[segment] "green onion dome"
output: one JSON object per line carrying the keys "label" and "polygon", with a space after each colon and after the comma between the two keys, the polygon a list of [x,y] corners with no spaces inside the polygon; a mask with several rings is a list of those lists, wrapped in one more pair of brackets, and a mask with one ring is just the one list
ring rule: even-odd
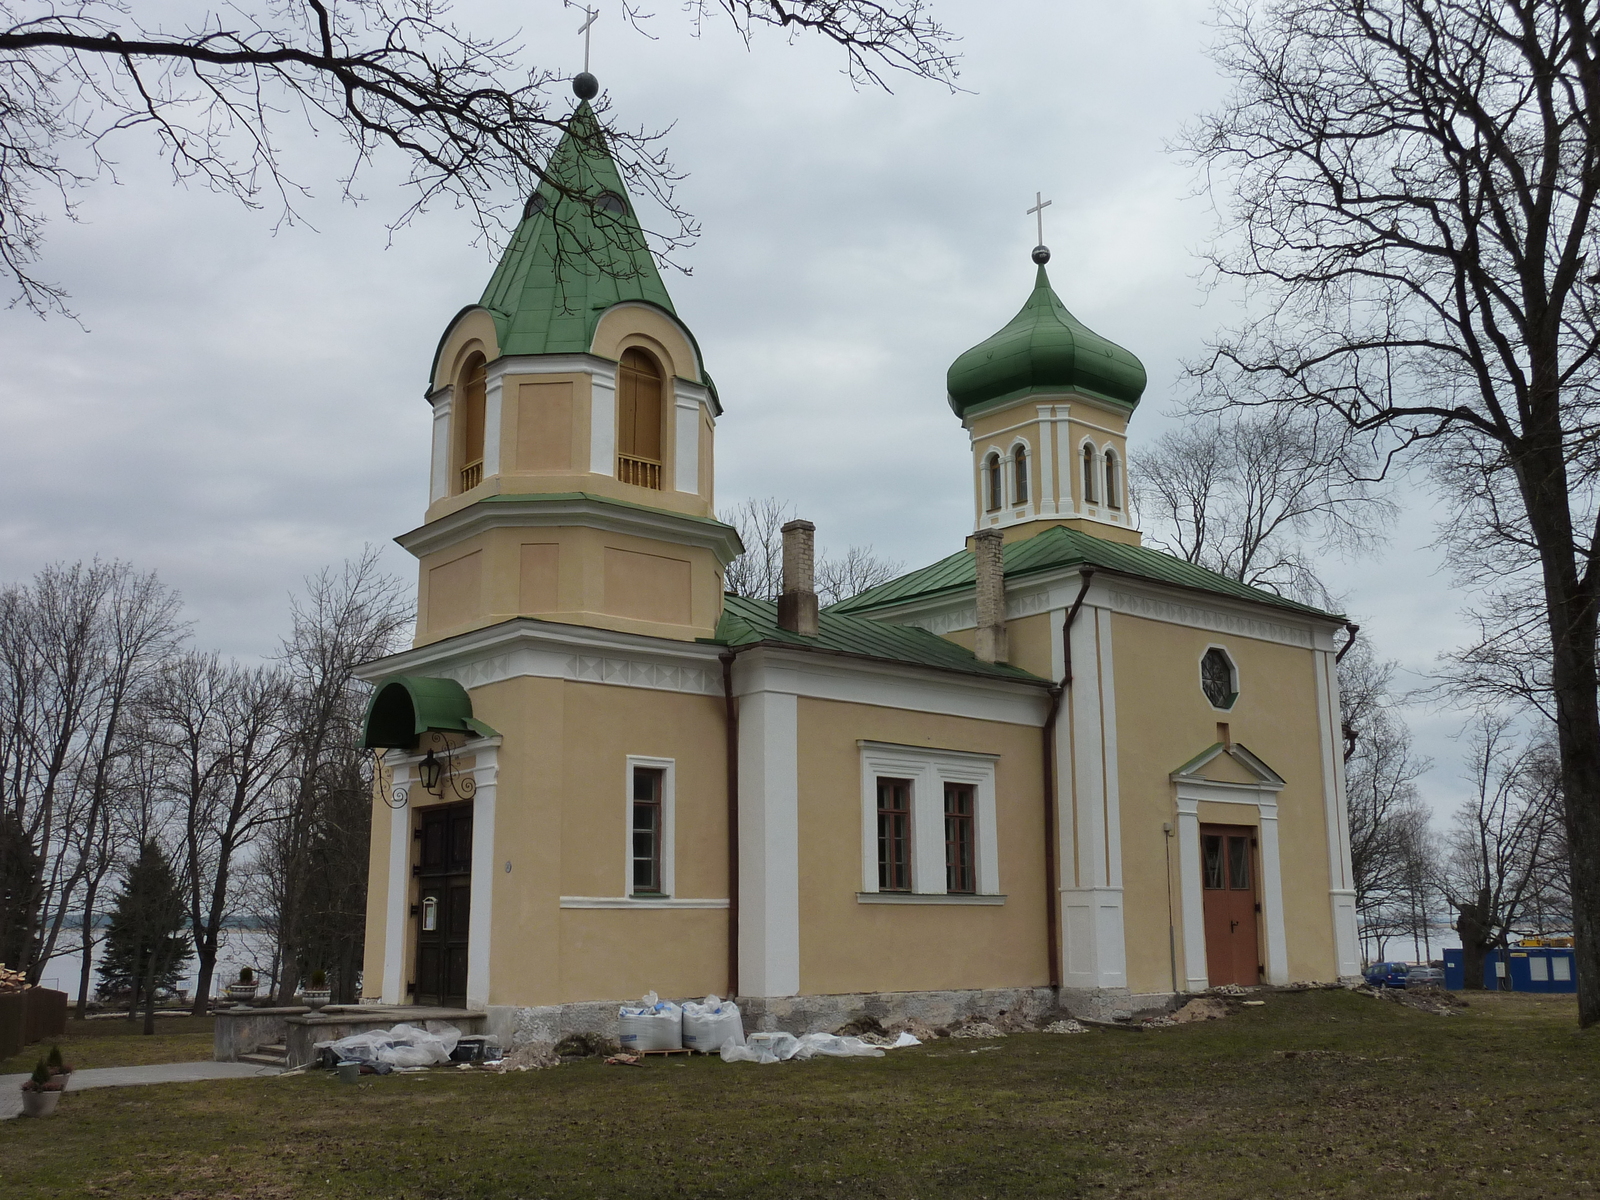
{"label": "green onion dome", "polygon": [[1034,395],[1076,391],[1134,409],[1147,383],[1145,368],[1132,353],[1089,330],[1070,313],[1050,287],[1045,267],[1040,263],[1035,289],[1019,313],[1000,331],[958,357],[947,372],[949,403],[958,416],[964,417],[978,407]]}

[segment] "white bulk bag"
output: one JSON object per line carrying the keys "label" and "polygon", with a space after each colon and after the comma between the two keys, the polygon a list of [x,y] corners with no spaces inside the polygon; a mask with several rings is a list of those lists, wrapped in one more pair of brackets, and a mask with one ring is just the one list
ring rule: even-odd
{"label": "white bulk bag", "polygon": [[659,1000],[656,993],[652,991],[646,995],[639,1007],[623,1007],[619,1009],[619,1042],[624,1052],[633,1053],[656,1050],[679,1050],[683,1048],[682,1009],[677,1005]]}
{"label": "white bulk bag", "polygon": [[708,1054],[717,1053],[721,1047],[730,1042],[738,1047],[746,1044],[740,1011],[734,1002],[720,1000],[716,995],[708,995],[703,1003],[688,1001],[682,1008],[682,1043],[685,1048]]}

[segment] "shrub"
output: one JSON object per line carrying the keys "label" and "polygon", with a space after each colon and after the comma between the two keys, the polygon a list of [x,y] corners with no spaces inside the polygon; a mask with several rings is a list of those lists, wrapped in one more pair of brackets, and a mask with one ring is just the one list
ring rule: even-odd
{"label": "shrub", "polygon": [[310,983],[311,989],[319,991],[327,988],[327,977],[324,970],[318,969],[311,972]]}
{"label": "shrub", "polygon": [[254,972],[250,966],[243,966],[240,970],[238,978],[238,983],[247,985],[255,982]]}

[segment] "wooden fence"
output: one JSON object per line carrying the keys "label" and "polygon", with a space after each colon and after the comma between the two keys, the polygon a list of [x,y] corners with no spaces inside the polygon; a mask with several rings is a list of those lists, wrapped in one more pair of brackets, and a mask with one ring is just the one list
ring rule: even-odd
{"label": "wooden fence", "polygon": [[32,987],[19,992],[0,994],[0,1058],[8,1058],[19,1053],[26,1045],[64,1035],[66,1028],[68,997],[65,992],[39,987]]}

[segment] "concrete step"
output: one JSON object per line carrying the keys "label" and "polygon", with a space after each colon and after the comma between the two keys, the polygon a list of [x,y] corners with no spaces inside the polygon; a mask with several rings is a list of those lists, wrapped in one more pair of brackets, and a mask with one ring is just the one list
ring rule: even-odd
{"label": "concrete step", "polygon": [[288,1056],[287,1047],[283,1045],[261,1047],[251,1053],[240,1055],[238,1061],[257,1065],[286,1068],[288,1064]]}

